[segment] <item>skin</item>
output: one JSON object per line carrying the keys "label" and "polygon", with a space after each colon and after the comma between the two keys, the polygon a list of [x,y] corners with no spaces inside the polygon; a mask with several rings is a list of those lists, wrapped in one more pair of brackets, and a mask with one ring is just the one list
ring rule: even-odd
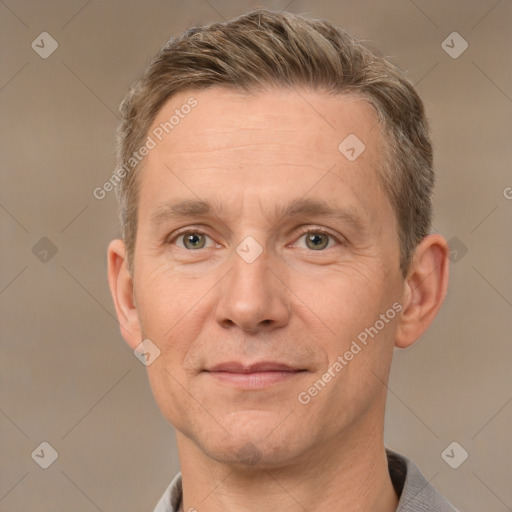
{"label": "skin", "polygon": [[[393,347],[410,347],[431,324],[445,298],[448,280],[448,246],[439,234],[428,235],[417,248],[405,280],[400,271],[397,219],[377,177],[384,141],[373,109],[364,99],[305,90],[275,89],[245,95],[216,87],[205,91],[186,91],[171,98],[160,111],[150,131],[166,120],[192,95],[198,105],[146,157],[142,173],[133,276],[128,272],[124,242],[114,239],[108,249],[109,281],[123,336],[132,349],[148,337],[162,353],[146,368],[157,404],[176,432],[183,482],[184,510],[215,511],[308,510],[395,511],[398,501],[389,477],[383,439],[384,408]],[[278,361],[298,370],[275,383],[257,387],[238,386],[207,369],[226,361],[244,362]],[[397,302],[402,309],[305,405],[296,398],[324,375],[364,329],[374,325]],[[281,208],[298,199],[322,201],[324,205],[350,211],[360,219],[357,225],[347,218],[309,211],[283,217]],[[164,216],[165,206],[188,199],[212,203],[212,213]],[[338,145],[352,133],[367,147],[352,163],[339,152]],[[248,264],[236,250],[249,235],[261,246],[262,253]],[[306,233],[310,231],[316,245],[309,242]],[[187,229],[194,243],[180,232]]]}

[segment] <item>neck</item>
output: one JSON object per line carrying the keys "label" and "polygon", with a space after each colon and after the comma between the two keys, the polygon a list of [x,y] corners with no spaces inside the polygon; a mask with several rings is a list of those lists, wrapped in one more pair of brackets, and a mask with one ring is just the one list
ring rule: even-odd
{"label": "neck", "polygon": [[177,434],[183,486],[183,500],[182,509],[203,512],[253,512],[265,510],[278,510],[288,512],[318,512],[328,510],[338,510],[384,512],[394,512],[399,504],[389,475],[387,459],[382,438],[382,429],[363,432],[354,430],[353,435],[347,434],[312,450],[300,460],[295,460],[288,465],[277,467],[242,468],[220,463],[207,456],[192,441],[181,434]]}

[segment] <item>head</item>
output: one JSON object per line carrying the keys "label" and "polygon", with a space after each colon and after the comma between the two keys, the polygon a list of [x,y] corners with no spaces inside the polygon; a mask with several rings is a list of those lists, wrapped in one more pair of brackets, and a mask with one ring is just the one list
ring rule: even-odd
{"label": "head", "polygon": [[147,370],[158,405],[180,434],[212,459],[234,463],[281,464],[309,456],[312,449],[353,433],[381,435],[387,381],[394,346],[407,347],[420,337],[436,315],[446,292],[448,270],[446,241],[439,235],[429,235],[433,184],[432,149],[422,101],[402,72],[377,52],[327,21],[315,21],[290,14],[259,10],[226,23],[195,28],[168,42],[151,62],[143,76],[122,103],[118,142],[118,193],[123,240],[113,241],[109,248],[109,280],[124,337],[133,349],[148,338],[161,352]]}

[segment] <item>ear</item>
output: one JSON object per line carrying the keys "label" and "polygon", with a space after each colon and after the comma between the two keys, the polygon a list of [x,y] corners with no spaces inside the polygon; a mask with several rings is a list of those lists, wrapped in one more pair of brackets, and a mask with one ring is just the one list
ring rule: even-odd
{"label": "ear", "polygon": [[131,348],[134,349],[141,343],[141,332],[139,318],[134,299],[133,284],[133,279],[128,269],[125,245],[122,240],[116,239],[109,244],[108,251],[108,280],[118,319],[122,336]]}
{"label": "ear", "polygon": [[447,292],[449,272],[449,248],[445,238],[438,234],[432,234],[425,237],[417,247],[404,283],[404,305],[397,328],[395,343],[397,347],[404,348],[408,347],[421,337],[436,316],[443,302]]}

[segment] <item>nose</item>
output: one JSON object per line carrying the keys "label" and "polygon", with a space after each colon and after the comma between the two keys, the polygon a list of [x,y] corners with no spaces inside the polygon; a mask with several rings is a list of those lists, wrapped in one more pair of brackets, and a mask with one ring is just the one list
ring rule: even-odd
{"label": "nose", "polygon": [[235,252],[232,259],[232,269],[221,282],[218,290],[219,298],[216,310],[216,320],[223,328],[232,328],[236,326],[247,333],[255,333],[259,331],[269,331],[286,325],[290,317],[290,307],[288,290],[283,282],[282,277],[278,278],[279,272],[271,269],[271,263],[263,252],[255,261],[248,263]]}

